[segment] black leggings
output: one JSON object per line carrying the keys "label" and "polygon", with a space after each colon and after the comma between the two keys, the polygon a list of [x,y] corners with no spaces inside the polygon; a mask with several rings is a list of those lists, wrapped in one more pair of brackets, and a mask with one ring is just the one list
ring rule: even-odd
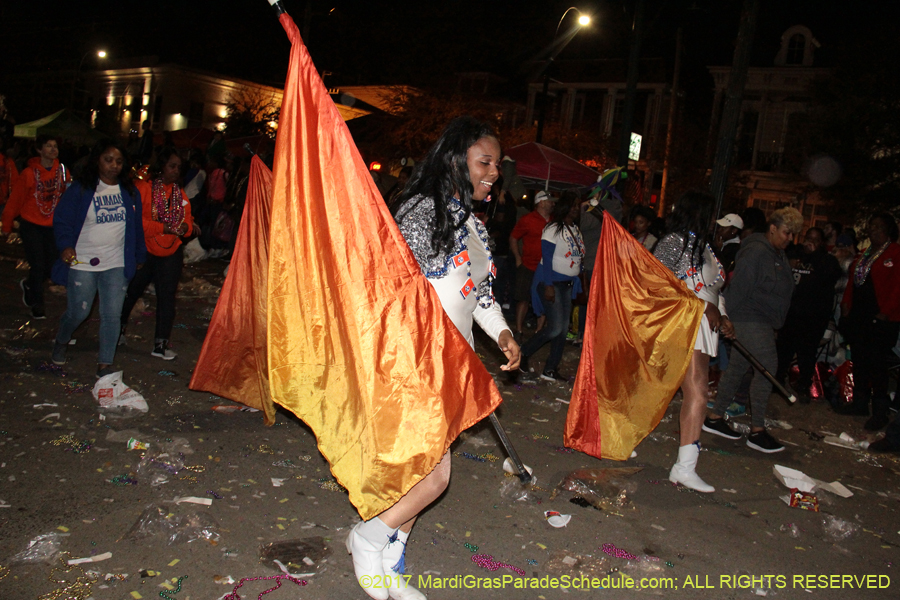
{"label": "black leggings", "polygon": [[129,285],[123,307],[121,322],[123,327],[127,324],[129,316],[137,301],[143,294],[148,284],[152,281],[155,286],[157,301],[156,323],[155,338],[169,340],[174,323],[176,293],[183,265],[183,246],[179,246],[175,253],[169,256],[162,257],[147,253],[147,260],[143,267],[137,270]]}
{"label": "black leggings", "polygon": [[45,281],[50,278],[52,267],[58,255],[52,227],[41,226],[22,219],[19,229],[25,252],[30,267],[25,294],[25,301],[30,306],[44,309],[43,285]]}

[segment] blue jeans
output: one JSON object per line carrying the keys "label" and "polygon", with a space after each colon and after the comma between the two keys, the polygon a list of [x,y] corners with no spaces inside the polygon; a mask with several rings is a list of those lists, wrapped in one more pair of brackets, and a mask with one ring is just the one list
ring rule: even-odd
{"label": "blue jeans", "polygon": [[[545,312],[547,318],[545,326],[524,344],[521,350],[523,356],[527,358],[531,356],[547,343],[551,343],[550,352],[544,367],[544,371],[557,370],[562,358],[572,307],[572,284],[568,282],[553,283],[555,290],[555,301],[551,303],[543,300]],[[543,296],[543,283],[538,288],[538,292]]]}
{"label": "blue jeans", "polygon": [[124,267],[97,272],[69,269],[67,287],[67,309],[61,319],[59,331],[55,341],[60,344],[68,344],[76,328],[89,316],[96,296],[99,291],[100,305],[99,351],[98,364],[111,365],[114,360],[119,334],[122,309],[128,284],[124,274]]}

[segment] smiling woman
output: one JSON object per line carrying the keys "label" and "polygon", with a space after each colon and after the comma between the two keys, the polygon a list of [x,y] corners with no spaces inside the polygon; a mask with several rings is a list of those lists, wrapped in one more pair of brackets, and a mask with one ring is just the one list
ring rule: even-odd
{"label": "smiling woman", "polygon": [[[493,296],[492,287],[495,270],[485,227],[472,215],[472,202],[486,199],[499,174],[500,145],[490,127],[469,117],[462,117],[451,122],[413,174],[398,202],[395,218],[423,273],[436,292],[444,310],[470,345],[475,346],[472,331],[474,320],[495,340],[508,359],[501,369],[509,371],[518,368],[519,349]],[[449,483],[451,458],[448,450],[433,471],[427,474],[395,504],[374,518],[355,525],[347,540],[347,549],[352,554],[357,581],[389,582],[389,587],[363,587],[371,597],[381,599],[423,600],[424,596],[401,577],[407,539],[419,513],[441,495]]]}

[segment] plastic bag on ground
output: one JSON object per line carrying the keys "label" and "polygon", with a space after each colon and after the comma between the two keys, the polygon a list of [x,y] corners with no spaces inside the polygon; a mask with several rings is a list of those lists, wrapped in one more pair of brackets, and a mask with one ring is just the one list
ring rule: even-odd
{"label": "plastic bag on ground", "polygon": [[48,533],[36,537],[29,541],[28,546],[22,551],[12,557],[8,561],[8,565],[21,565],[52,562],[59,552],[62,536],[58,533]]}
{"label": "plastic bag on ground", "polygon": [[93,395],[103,409],[124,409],[138,411],[145,414],[149,409],[148,405],[142,395],[128,387],[122,380],[123,371],[119,371],[105,376],[97,380],[93,389]]}
{"label": "plastic bag on ground", "polygon": [[596,508],[601,509],[611,506],[620,507],[629,503],[628,495],[636,490],[636,483],[627,480],[634,474],[641,471],[643,467],[632,467],[630,468],[608,468],[582,469],[569,472],[562,477],[560,482],[551,495],[551,501],[561,491],[567,491],[572,492]]}
{"label": "plastic bag on ground", "polygon": [[150,537],[161,536],[166,538],[168,545],[193,542],[199,540],[205,540],[215,544],[221,539],[218,522],[202,510],[193,510],[167,503],[148,506],[122,539],[134,541],[140,541]]}
{"label": "plastic bag on ground", "polygon": [[184,264],[189,264],[201,261],[208,257],[208,253],[200,244],[199,238],[195,238],[185,245],[183,257]]}
{"label": "plastic bag on ground", "polygon": [[826,515],[822,522],[825,533],[834,539],[839,541],[847,539],[853,536],[860,530],[857,524],[840,519],[831,515]]}
{"label": "plastic bag on ground", "polygon": [[166,452],[147,452],[141,460],[136,470],[137,479],[140,483],[154,486],[166,483],[183,469],[184,463],[180,456]]}
{"label": "plastic bag on ground", "polygon": [[500,495],[506,500],[513,502],[536,503],[540,500],[538,499],[531,487],[536,484],[537,479],[533,477],[529,482],[523,482],[517,477],[510,477],[505,479],[500,488]]}

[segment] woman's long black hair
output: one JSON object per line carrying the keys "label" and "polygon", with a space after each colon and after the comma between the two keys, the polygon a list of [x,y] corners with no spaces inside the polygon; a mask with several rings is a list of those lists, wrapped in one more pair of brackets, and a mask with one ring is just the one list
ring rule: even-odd
{"label": "woman's long black hair", "polygon": [[693,244],[690,249],[691,261],[698,255],[697,249],[702,250],[699,254],[700,265],[703,261],[703,250],[710,241],[710,226],[715,205],[715,198],[708,192],[702,190],[694,189],[686,192],[677,200],[672,212],[667,219],[667,232],[681,234],[684,240],[682,252],[687,251],[690,240],[689,232],[695,235]]}
{"label": "woman's long black hair", "polygon": [[119,185],[133,195],[136,191],[132,181],[131,172],[131,164],[128,152],[122,142],[112,137],[98,141],[92,148],[87,163],[76,178],[83,188],[96,191],[99,180],[99,157],[109,149],[114,148],[120,152],[123,158],[122,170],[119,175]]}
{"label": "woman's long black hair", "polygon": [[557,202],[553,203],[553,206],[547,227],[555,227],[556,233],[561,233],[565,226],[565,220],[570,214],[573,204],[576,199],[573,195],[564,193]]}
{"label": "woman's long black hair", "polygon": [[[481,138],[496,136],[492,127],[469,116],[455,118],[448,124],[433,147],[416,167],[393,210],[405,205],[409,199],[418,195],[434,199],[435,216],[432,238],[432,255],[448,251],[452,248],[455,230],[468,218],[472,210],[472,196],[474,191],[467,166],[467,150]],[[459,221],[451,222],[449,208],[452,196],[458,195],[463,212]]]}

